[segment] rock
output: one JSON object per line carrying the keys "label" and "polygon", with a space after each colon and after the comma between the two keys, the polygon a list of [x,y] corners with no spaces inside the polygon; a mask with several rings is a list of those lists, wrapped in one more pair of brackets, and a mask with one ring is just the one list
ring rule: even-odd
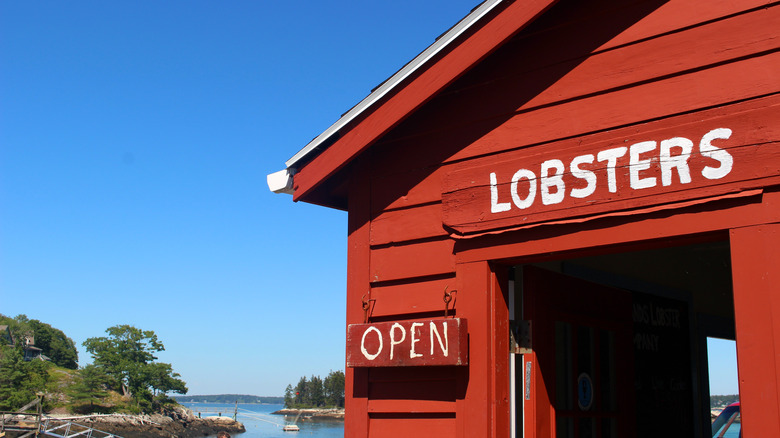
{"label": "rock", "polygon": [[243,424],[228,417],[215,417],[197,418],[190,410],[176,410],[167,415],[156,414],[150,415],[109,415],[85,417],[73,421],[77,423],[126,438],[144,438],[148,437],[167,438],[173,437],[184,438],[192,438],[216,435],[220,431],[226,431],[232,434],[246,431]]}

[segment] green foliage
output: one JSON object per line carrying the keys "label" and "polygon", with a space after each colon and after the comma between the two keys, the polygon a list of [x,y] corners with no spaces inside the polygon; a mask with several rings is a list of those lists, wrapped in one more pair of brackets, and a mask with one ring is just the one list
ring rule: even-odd
{"label": "green foliage", "polygon": [[137,410],[145,412],[161,407],[167,399],[157,397],[168,392],[187,393],[186,385],[173,370],[171,364],[156,362],[157,358],[154,354],[165,349],[153,331],[144,331],[129,325],[118,325],[107,329],[108,336],[87,339],[83,344],[93,358],[94,365],[104,371],[110,378],[109,385],[133,397]]}
{"label": "green foliage", "polygon": [[313,404],[319,407],[325,405],[325,400],[323,386],[323,380],[318,376],[311,376],[309,383],[309,390],[308,390],[310,399]]}
{"label": "green foliage", "polygon": [[155,396],[172,392],[183,394],[187,392],[186,384],[180,378],[180,374],[174,372],[171,365],[167,363],[150,363],[146,370],[148,383],[152,390]]}
{"label": "green foliage", "polygon": [[29,325],[29,320],[26,315],[20,314],[13,318],[0,314],[0,325],[7,325],[14,340],[14,342],[24,339],[24,337],[33,335],[32,329]]}
{"label": "green foliage", "polygon": [[287,407],[291,407],[293,404],[293,390],[292,385],[288,384],[285,390],[284,397],[284,406]]}
{"label": "green foliage", "polygon": [[345,399],[345,375],[343,371],[331,371],[325,379],[323,383],[325,402],[328,406],[344,407]]}
{"label": "green foliage", "polygon": [[109,394],[107,390],[111,379],[102,368],[92,364],[85,367],[79,370],[79,378],[77,382],[69,387],[67,391],[68,395],[72,398],[75,403],[81,403],[88,402],[91,409],[94,408],[96,402],[99,402]]}
{"label": "green foliage", "polygon": [[344,407],[344,391],[345,377],[342,371],[331,372],[324,380],[317,376],[311,376],[310,380],[305,377],[301,377],[298,383],[294,388],[289,384],[285,390],[284,403],[287,408],[335,407]]}
{"label": "green foliage", "polygon": [[30,320],[29,325],[34,333],[35,346],[42,349],[42,353],[47,356],[58,366],[70,369],[78,369],[78,353],[73,340],[66,336],[61,330],[54,328],[50,325],[36,320]]}
{"label": "green foliage", "polygon": [[739,397],[738,393],[733,395],[710,395],[710,408],[723,407],[730,405],[728,404],[734,403],[739,401]]}
{"label": "green foliage", "polygon": [[78,369],[78,353],[73,340],[66,336],[61,330],[57,329],[46,323],[36,320],[30,320],[26,315],[20,314],[13,318],[8,317],[0,314],[0,324],[4,325],[8,325],[12,335],[17,343],[21,343],[25,337],[30,336],[34,337],[34,345],[42,350],[42,354],[46,356],[58,366],[70,369]]}
{"label": "green foliage", "polygon": [[35,399],[38,392],[44,392],[49,379],[48,369],[52,364],[38,360],[25,362],[21,343],[13,347],[8,345],[0,346],[0,410],[13,411],[18,409]]}

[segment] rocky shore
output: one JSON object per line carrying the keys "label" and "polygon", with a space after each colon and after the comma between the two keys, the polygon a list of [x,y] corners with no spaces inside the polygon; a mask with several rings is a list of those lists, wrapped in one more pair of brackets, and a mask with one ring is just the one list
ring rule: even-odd
{"label": "rocky shore", "polygon": [[226,431],[232,434],[246,431],[243,424],[228,417],[209,417],[199,418],[186,408],[178,408],[167,415],[156,414],[150,415],[94,415],[74,417],[67,417],[69,421],[126,438],[142,438],[151,437],[168,438],[172,437],[183,438],[192,438],[210,436],[214,436],[221,431]]}
{"label": "rocky shore", "polygon": [[285,408],[274,412],[272,414],[277,415],[281,415],[294,418],[299,416],[298,421],[344,421],[344,409],[323,409],[317,408],[295,409],[289,409]]}

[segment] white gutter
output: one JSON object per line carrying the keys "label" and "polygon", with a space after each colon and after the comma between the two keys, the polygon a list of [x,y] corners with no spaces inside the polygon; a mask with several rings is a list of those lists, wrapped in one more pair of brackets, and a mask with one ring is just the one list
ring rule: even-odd
{"label": "white gutter", "polygon": [[[407,78],[424,65],[492,10],[504,0],[486,0],[440,37],[431,45],[373,91],[365,98],[346,113],[337,121],[322,133],[316,137],[284,164],[288,167],[284,170],[268,175],[269,188],[276,193],[292,193],[292,177],[297,163],[311,153],[337,132],[373,105]],[[271,186],[273,176],[275,186]],[[285,177],[290,181],[281,181]]]}

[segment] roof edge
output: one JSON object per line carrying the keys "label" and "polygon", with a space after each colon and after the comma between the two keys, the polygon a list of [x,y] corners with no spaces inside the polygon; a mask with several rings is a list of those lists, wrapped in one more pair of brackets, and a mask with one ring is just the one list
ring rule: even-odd
{"label": "roof edge", "polygon": [[507,0],[486,0],[441,36],[432,44],[374,90],[370,94],[342,116],[332,125],[311,141],[302,149],[291,158],[284,163],[288,169],[294,168],[296,164],[314,151],[345,126],[371,107],[434,57],[480,20],[497,6]]}

